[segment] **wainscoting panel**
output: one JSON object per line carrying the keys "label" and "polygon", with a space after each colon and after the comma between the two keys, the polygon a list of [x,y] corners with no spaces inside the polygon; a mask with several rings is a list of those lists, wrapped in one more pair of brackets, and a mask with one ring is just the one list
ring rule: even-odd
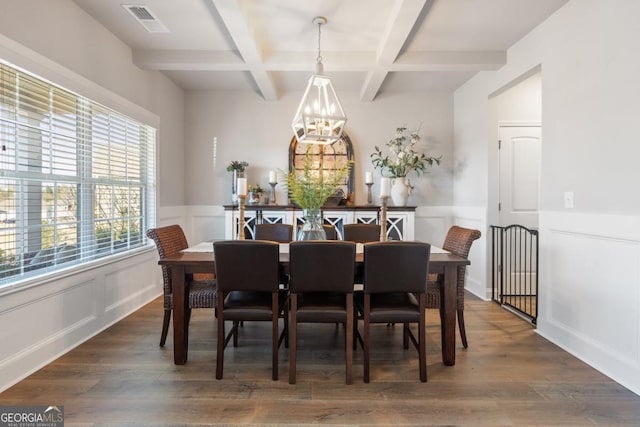
{"label": "wainscoting panel", "polygon": [[640,216],[600,215],[557,212],[543,212],[540,218],[540,305],[538,325],[539,333],[640,395]]}
{"label": "wainscoting panel", "polygon": [[491,281],[489,276],[490,272],[489,266],[490,262],[490,241],[487,220],[487,211],[485,207],[469,206],[457,206],[452,209],[452,225],[479,230],[482,234],[481,238],[475,241],[472,246],[469,255],[469,259],[472,263],[466,270],[466,275],[465,288],[478,297],[488,302],[491,298]]}
{"label": "wainscoting panel", "polygon": [[57,275],[2,292],[0,298],[0,390],[4,390],[30,374],[149,302],[162,293],[162,281],[155,249],[150,247],[133,255],[120,257],[65,275]]}
{"label": "wainscoting panel", "polygon": [[188,228],[188,238],[190,244],[196,244],[203,241],[217,240],[221,240],[225,238],[225,233],[224,210],[222,206],[187,206],[185,210],[186,212]]}

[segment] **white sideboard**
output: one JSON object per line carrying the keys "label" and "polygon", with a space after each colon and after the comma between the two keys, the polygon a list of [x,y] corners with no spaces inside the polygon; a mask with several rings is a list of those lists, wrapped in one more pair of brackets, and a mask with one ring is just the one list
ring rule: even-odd
{"label": "white sideboard", "polygon": [[[254,239],[254,228],[256,224],[267,223],[284,223],[298,226],[303,223],[301,208],[293,206],[261,205],[245,205],[244,223],[245,237],[249,239]],[[355,223],[371,223],[378,224],[380,220],[380,206],[332,206],[322,210],[322,216],[324,224],[330,224],[336,227],[339,237],[342,238],[344,225]],[[392,240],[414,240],[415,207],[388,207],[387,212],[387,239]],[[239,226],[239,210],[237,205],[225,205],[225,239],[237,239]]]}

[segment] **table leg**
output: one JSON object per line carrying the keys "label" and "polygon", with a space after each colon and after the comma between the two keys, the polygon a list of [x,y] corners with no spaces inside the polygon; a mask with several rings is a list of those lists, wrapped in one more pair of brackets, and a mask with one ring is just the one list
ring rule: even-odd
{"label": "table leg", "polygon": [[188,326],[187,315],[188,311],[186,294],[185,271],[183,266],[172,266],[172,273],[173,309],[173,325],[174,363],[177,365],[183,365],[187,362],[188,339]]}
{"label": "table leg", "polygon": [[444,300],[444,314],[441,319],[442,355],[443,363],[448,366],[455,366],[455,345],[456,329],[457,277],[457,265],[445,265],[443,294]]}

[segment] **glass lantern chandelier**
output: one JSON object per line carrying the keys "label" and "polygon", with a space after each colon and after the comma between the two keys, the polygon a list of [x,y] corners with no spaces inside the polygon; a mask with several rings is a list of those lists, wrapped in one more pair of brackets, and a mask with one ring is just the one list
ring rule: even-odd
{"label": "glass lantern chandelier", "polygon": [[299,143],[332,144],[341,138],[347,118],[328,76],[324,75],[320,46],[321,26],[327,23],[327,18],[318,16],[314,18],[312,22],[318,25],[318,53],[315,74],[310,78],[306,89],[291,126]]}

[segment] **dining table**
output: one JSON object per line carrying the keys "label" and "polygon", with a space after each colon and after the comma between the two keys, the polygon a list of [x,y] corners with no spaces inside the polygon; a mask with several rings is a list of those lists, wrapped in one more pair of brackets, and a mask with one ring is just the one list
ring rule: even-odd
{"label": "dining table", "polygon": [[[187,288],[189,284],[188,277],[195,273],[215,273],[215,259],[212,242],[202,242],[181,252],[163,257],[158,260],[159,265],[170,267],[172,278],[173,304],[173,339],[174,361],[175,365],[184,365],[188,358],[189,329]],[[444,365],[451,366],[455,365],[456,317],[457,279],[458,267],[471,264],[469,260],[432,246],[429,262],[429,274],[442,274],[444,278],[444,287],[442,295],[443,313],[441,317],[441,340],[442,360]],[[280,244],[279,264],[283,272],[287,273],[289,261],[288,244]],[[365,261],[361,243],[356,252],[356,264],[361,264]]]}

